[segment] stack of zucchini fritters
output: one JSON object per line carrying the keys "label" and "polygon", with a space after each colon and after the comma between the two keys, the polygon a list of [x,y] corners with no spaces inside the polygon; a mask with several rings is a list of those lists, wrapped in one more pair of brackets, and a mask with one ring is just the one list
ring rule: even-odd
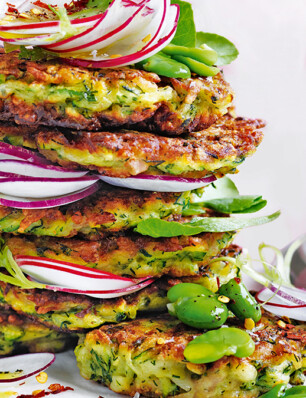
{"label": "stack of zucchini fritters", "polygon": [[[0,229],[2,238],[13,254],[52,258],[99,269],[118,275],[136,278],[155,277],[154,283],[135,293],[112,299],[99,299],[88,296],[40,289],[26,290],[0,281],[0,300],[3,304],[0,317],[0,355],[7,355],[20,349],[34,351],[60,351],[80,333],[82,338],[75,352],[83,377],[101,382],[117,392],[133,396],[137,392],[149,397],[164,397],[178,395],[185,397],[256,397],[281,380],[298,382],[302,366],[302,351],[305,338],[302,327],[296,326],[290,333],[280,329],[275,318],[265,313],[252,334],[257,349],[251,357],[241,359],[231,356],[207,365],[197,365],[187,362],[183,357],[184,346],[201,332],[186,326],[167,314],[167,290],[181,282],[199,283],[214,292],[240,272],[234,262],[215,259],[220,256],[236,257],[242,249],[231,243],[236,232],[210,233],[169,238],[155,238],[138,234],[133,230],[141,220],[157,218],[184,223],[190,219],[183,214],[190,203],[203,194],[203,189],[178,193],[152,192],[117,188],[101,183],[101,187],[95,194],[72,204],[55,208],[28,210],[0,206]],[[35,62],[19,59],[18,53],[0,54],[0,141],[28,148],[65,167],[88,169],[105,176],[125,178],[143,173],[193,178],[234,173],[241,162],[255,151],[262,138],[262,121],[233,117],[232,112],[233,93],[221,73],[212,78],[194,76],[184,80],[160,77],[155,74],[131,68],[110,70],[69,67],[55,61]],[[225,216],[203,207],[201,217]]]}

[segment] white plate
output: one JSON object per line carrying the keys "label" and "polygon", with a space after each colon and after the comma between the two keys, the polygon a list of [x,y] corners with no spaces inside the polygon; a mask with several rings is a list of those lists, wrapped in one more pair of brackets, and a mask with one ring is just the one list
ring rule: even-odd
{"label": "white plate", "polygon": [[56,355],[56,360],[46,371],[48,378],[47,382],[43,384],[38,383],[35,376],[15,383],[0,384],[0,397],[2,392],[14,392],[18,394],[5,395],[5,398],[17,397],[17,395],[24,394],[32,394],[33,391],[38,390],[47,390],[51,383],[58,383],[66,387],[72,387],[75,391],[66,391],[54,396],[53,394],[48,397],[69,398],[97,398],[100,396],[104,398],[122,398],[126,397],[112,392],[107,388],[95,382],[86,380],[81,377],[76,362],[75,356],[72,350]]}

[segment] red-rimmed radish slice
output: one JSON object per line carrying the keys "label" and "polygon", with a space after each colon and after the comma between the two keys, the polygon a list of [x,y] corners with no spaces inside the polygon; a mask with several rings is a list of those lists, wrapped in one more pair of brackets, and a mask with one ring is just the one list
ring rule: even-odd
{"label": "red-rimmed radish slice", "polygon": [[0,368],[2,373],[9,373],[0,375],[0,383],[6,383],[20,381],[40,373],[50,366],[55,360],[55,355],[52,353],[31,353],[33,354],[16,355],[16,356],[0,358]]}
{"label": "red-rimmed radish slice", "polygon": [[204,178],[198,179],[185,178],[169,176],[151,175],[147,175],[141,174],[133,177],[123,178],[99,176],[100,179],[109,184],[121,187],[140,190],[163,192],[183,192],[191,190],[200,188],[205,186],[216,180],[216,177],[212,175]]}
{"label": "red-rimmed radish slice", "polygon": [[[112,46],[108,50],[109,59],[99,60],[99,57],[95,56],[93,60],[70,58],[63,58],[63,61],[70,65],[85,67],[90,68],[110,68],[127,65],[133,64],[149,57],[155,54],[161,50],[172,40],[174,36],[176,31],[179,14],[179,6],[175,4],[171,6],[169,12],[169,17],[166,19],[164,24],[165,26],[162,32],[164,36],[156,43],[149,46],[145,49],[132,54],[121,56],[115,57],[116,54],[120,54],[117,46],[116,48],[116,43]],[[120,47],[120,41],[118,44]]]}
{"label": "red-rimmed radish slice", "polygon": [[[45,285],[47,290],[57,291],[74,294],[78,294],[85,295],[100,299],[108,299],[115,298],[131,294],[143,289],[153,283],[156,280],[152,278],[144,281],[140,283],[132,285],[128,287],[120,289],[108,290],[91,290],[73,289],[55,285]],[[30,276],[29,279],[34,281]],[[34,280],[37,282],[40,282],[38,281]]]}
{"label": "red-rimmed radish slice", "polygon": [[99,278],[105,278],[121,280],[132,284],[141,282],[149,278],[138,278],[138,279],[119,276],[112,273],[89,267],[60,260],[51,259],[51,258],[31,256],[25,256],[19,255],[15,257],[15,260],[20,267],[30,266],[31,267],[36,267],[36,271],[39,267],[43,268],[50,269],[62,270],[74,273],[79,275],[84,274]]}
{"label": "red-rimmed radish slice", "polygon": [[1,31],[0,33],[0,37],[2,41],[8,43],[17,45],[34,46],[40,46],[57,42],[58,40],[58,36],[53,37],[55,36],[49,34],[36,36],[35,37],[31,37],[25,38],[27,37],[9,38],[4,37],[6,36],[1,35]]}
{"label": "red-rimmed radish slice", "polygon": [[47,289],[57,291],[72,293],[89,295],[94,297],[103,298],[119,297],[140,290],[154,281],[151,277],[136,279],[123,277],[110,273],[71,263],[45,258],[29,256],[16,256],[15,260],[21,269],[25,274],[29,275],[30,279],[45,284]]}
{"label": "red-rimmed radish slice", "polygon": [[28,162],[39,164],[46,164],[51,165],[52,163],[41,155],[35,153],[34,151],[2,142],[0,142],[0,160],[11,159],[21,160],[25,160]]}
{"label": "red-rimmed radish slice", "polygon": [[[115,7],[118,3],[117,9],[125,2],[121,0],[121,5],[118,0],[117,3],[113,3],[105,13],[105,18],[100,21],[92,28],[80,34],[51,45],[48,45],[43,48],[55,51],[59,53],[72,52],[88,52],[101,49],[108,47],[106,52],[112,51],[113,44],[120,40],[120,47],[116,46],[116,54],[129,52],[133,53],[145,48],[150,44],[158,40],[162,32],[162,27],[166,17],[166,13],[170,6],[170,0],[163,0],[162,7],[159,0],[151,0],[150,5],[153,12],[146,14],[146,2],[140,7],[128,18],[122,19],[122,25],[111,31],[108,28],[109,21],[113,18],[113,14],[117,14]],[[101,56],[96,55],[95,58],[102,59],[107,59],[109,55]],[[122,15],[127,15],[126,9]],[[88,41],[91,37],[94,41]],[[87,40],[84,40],[85,35]]]}
{"label": "red-rimmed radish slice", "polygon": [[40,198],[60,196],[72,193],[88,187],[94,184],[98,179],[98,177],[92,176],[86,176],[78,178],[40,178],[34,177],[20,176],[18,177],[8,177],[0,178],[0,192],[3,194],[17,197],[36,198]]}
{"label": "red-rimmed radish slice", "polygon": [[8,173],[26,176],[38,177],[47,178],[75,178],[85,176],[89,171],[79,171],[66,169],[59,166],[42,164],[30,163],[28,161],[20,160],[0,160],[0,173]]}
{"label": "red-rimmed radish slice", "polygon": [[130,37],[135,34],[135,25],[138,25],[140,29],[144,29],[146,25],[150,23],[150,18],[143,16],[142,12],[149,0],[145,0],[141,5],[136,4],[133,6],[127,8],[123,0],[114,0],[94,27],[87,30],[77,35],[49,46],[45,46],[44,48],[60,53],[65,52],[88,52],[105,48],[115,41],[120,40],[129,34],[129,43],[134,42],[134,36]]}
{"label": "red-rimmed radish slice", "polygon": [[87,188],[82,189],[71,194],[56,197],[46,198],[45,197],[38,200],[33,200],[33,198],[23,198],[12,196],[0,194],[0,205],[9,207],[13,207],[19,209],[40,209],[51,208],[66,205],[78,201],[87,197],[96,192],[99,188],[99,183],[97,182]]}
{"label": "red-rimmed radish slice", "polygon": [[[278,294],[276,294],[268,288],[264,288],[256,294],[256,298],[259,303],[266,303],[262,305],[265,309],[271,312],[280,317],[284,316],[301,321],[306,321],[306,304],[296,304],[290,299],[284,297]],[[305,290],[297,288],[293,290],[296,298],[298,292],[300,298],[305,298],[306,293]],[[283,289],[283,287],[280,288]]]}

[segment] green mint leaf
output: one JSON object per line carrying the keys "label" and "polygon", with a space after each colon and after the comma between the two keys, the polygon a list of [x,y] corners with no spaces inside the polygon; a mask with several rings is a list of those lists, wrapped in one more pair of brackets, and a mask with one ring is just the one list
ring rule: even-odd
{"label": "green mint leaf", "polygon": [[134,230],[143,235],[147,235],[154,238],[165,237],[172,237],[184,235],[185,236],[196,235],[203,232],[226,232],[233,231],[270,222],[278,218],[280,214],[280,211],[267,216],[245,219],[246,218],[218,217],[212,217],[196,218],[191,222],[182,224],[178,222],[171,222],[153,218],[141,221]]}
{"label": "green mint leaf", "polygon": [[217,65],[219,66],[226,65],[230,63],[236,59],[239,54],[237,49],[234,44],[224,37],[213,33],[201,32],[196,32],[196,47],[200,47],[203,43],[207,45],[217,52],[218,56],[218,60]]}
{"label": "green mint leaf", "polygon": [[200,201],[207,201],[209,200],[229,197],[235,197],[239,196],[239,192],[236,186],[232,180],[227,177],[223,177],[219,179],[205,187],[204,191],[202,195],[199,200]]}
{"label": "green mint leaf", "polygon": [[193,12],[191,4],[185,1],[179,0],[171,0],[171,4],[178,4],[180,7],[180,14],[176,33],[171,43],[173,44],[180,45],[188,47],[195,47],[196,39],[196,32],[194,20],[193,16]]}
{"label": "green mint leaf", "polygon": [[[57,56],[39,47],[28,48],[24,46],[19,46],[19,50],[20,48],[19,59],[27,59],[33,61],[47,60],[52,59]],[[18,49],[17,45],[16,47],[15,45],[15,50]]]}
{"label": "green mint leaf", "polygon": [[110,4],[112,0],[89,0],[87,4],[87,8],[98,8],[100,12],[101,11],[104,12],[108,7]]}
{"label": "green mint leaf", "polygon": [[183,216],[199,215],[204,213],[203,208],[208,208],[216,211],[221,213],[230,214],[240,213],[240,214],[257,212],[267,205],[267,200],[263,200],[261,196],[237,196],[239,197],[225,198],[216,199],[195,203],[189,203],[187,207],[183,211]]}
{"label": "green mint leaf", "polygon": [[241,196],[229,198],[225,198],[215,199],[203,202],[203,207],[206,207],[222,213],[230,214],[233,213],[250,213],[255,212],[259,210],[265,206],[267,202],[261,198],[263,196],[253,196],[249,195],[247,196]]}

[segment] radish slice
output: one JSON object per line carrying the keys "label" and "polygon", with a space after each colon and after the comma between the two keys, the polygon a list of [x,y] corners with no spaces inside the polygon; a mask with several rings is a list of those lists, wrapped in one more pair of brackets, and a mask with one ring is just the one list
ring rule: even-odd
{"label": "radish slice", "polygon": [[25,160],[28,162],[39,164],[41,165],[44,164],[52,165],[53,163],[48,160],[40,155],[35,153],[35,152],[27,149],[2,142],[0,142],[0,158],[1,160],[10,159]]}
{"label": "radish slice", "polygon": [[[265,288],[256,293],[256,298],[259,303],[265,303],[263,307],[267,310],[272,312],[280,317],[285,316],[301,321],[306,321],[306,304],[301,304],[297,305],[290,300],[284,297],[277,294],[275,295],[269,288]],[[306,294],[302,289],[295,289],[295,296],[296,294],[296,290],[300,290],[303,298]],[[268,302],[264,302],[268,300]]]}
{"label": "radish slice", "polygon": [[99,188],[99,183],[97,182],[87,188],[80,190],[69,195],[65,195],[57,197],[49,198],[43,198],[39,200],[34,200],[31,198],[22,198],[0,194],[0,205],[8,207],[13,207],[19,209],[40,209],[51,208],[66,205],[77,201],[85,198],[96,192]]}
{"label": "radish slice", "polygon": [[77,178],[41,178],[21,176],[19,177],[14,177],[0,178],[0,191],[2,194],[19,197],[37,198],[54,197],[72,193],[93,185],[98,179],[98,177],[88,176]]}
{"label": "radish slice", "polygon": [[150,175],[145,175],[141,174],[133,177],[125,178],[120,178],[103,176],[99,176],[100,179],[109,184],[121,187],[139,190],[153,191],[160,192],[183,192],[196,189],[203,187],[216,180],[216,177],[212,175],[201,179],[197,179],[174,177],[170,176]]}
{"label": "radish slice", "polygon": [[[179,6],[170,4],[170,0],[144,0],[140,1],[118,0],[113,0],[105,12],[92,17],[75,19],[70,23],[77,26],[77,33],[68,38],[62,39],[65,34],[59,21],[51,21],[27,23],[11,23],[4,21],[0,27],[0,38],[12,44],[40,46],[57,54],[81,58],[80,62],[85,60],[91,64],[75,64],[87,67],[114,67],[128,65],[142,60],[158,52],[171,41],[176,31],[179,12]],[[17,34],[17,37],[10,37],[9,34]],[[67,63],[77,61],[70,58]]]}
{"label": "radish slice", "polygon": [[[52,353],[31,353],[33,354],[16,355],[16,356],[0,358],[0,367],[2,374],[0,377],[0,383],[16,382],[28,378],[41,372],[47,368],[52,365],[55,360],[55,355]],[[7,374],[3,374],[4,372],[8,372]]]}
{"label": "radish slice", "polygon": [[[58,52],[88,52],[105,48],[117,40],[121,40],[124,36],[134,34],[136,25],[144,29],[150,22],[148,16],[144,16],[142,12],[147,4],[151,0],[145,0],[141,5],[133,2],[133,6],[127,8],[125,4],[124,0],[114,0],[93,28],[88,29],[84,32],[53,45],[43,47]],[[129,37],[129,42],[134,41],[134,38]]]}
{"label": "radish slice", "polygon": [[[152,278],[153,279],[148,279],[143,282],[136,284],[130,286],[125,288],[110,290],[101,290],[101,285],[99,290],[87,290],[73,289],[55,285],[45,285],[47,290],[57,291],[74,294],[78,294],[85,295],[99,299],[108,299],[120,297],[131,294],[143,289],[153,283],[156,280]],[[30,280],[40,282],[35,280],[29,277]],[[106,281],[104,285],[107,285]],[[103,285],[104,289],[106,287]]]}
{"label": "radish slice", "polygon": [[[96,57],[98,56],[93,57],[94,61],[93,60],[70,58],[63,58],[64,62],[70,65],[79,66],[89,68],[111,68],[133,64],[151,56],[162,50],[173,38],[176,31],[179,14],[179,6],[175,4],[170,7],[168,19],[164,22],[165,28],[162,33],[164,36],[156,43],[138,52],[122,56],[115,57],[116,54],[120,54],[118,45],[116,48],[116,43],[108,51],[109,59],[102,58]],[[120,46],[120,41],[118,44]]]}
{"label": "radish slice", "polygon": [[26,176],[38,177],[47,178],[74,178],[81,177],[87,174],[89,171],[78,171],[66,169],[59,166],[51,165],[47,165],[43,164],[41,165],[30,163],[26,161],[16,160],[0,160],[0,173],[11,173],[12,175],[16,174]]}
{"label": "radish slice", "polygon": [[139,290],[152,283],[154,279],[149,277],[145,278],[135,279],[123,277],[99,270],[67,262],[45,258],[29,256],[16,256],[15,260],[23,272],[31,277],[29,279],[45,284],[47,289],[55,291],[60,291],[78,294],[83,294],[98,298],[106,298],[119,297]]}

